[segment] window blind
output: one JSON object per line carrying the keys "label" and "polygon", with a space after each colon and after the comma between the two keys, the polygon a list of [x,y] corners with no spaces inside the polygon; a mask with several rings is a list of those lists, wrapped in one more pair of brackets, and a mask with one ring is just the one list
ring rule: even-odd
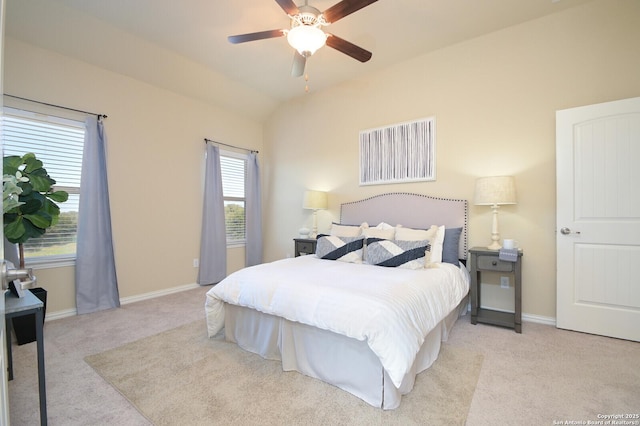
{"label": "window blind", "polygon": [[245,180],[246,156],[232,156],[222,153],[220,157],[225,215],[226,233],[228,243],[241,243],[245,241]]}
{"label": "window blind", "polygon": [[61,212],[58,224],[48,229],[42,237],[29,239],[24,245],[26,258],[73,257],[76,251],[76,237],[79,195],[84,137],[84,122],[5,107],[2,125],[2,134],[4,146],[4,156],[16,155],[21,156],[32,151],[50,175],[56,181],[55,190],[66,190],[69,194],[68,202],[58,203]]}

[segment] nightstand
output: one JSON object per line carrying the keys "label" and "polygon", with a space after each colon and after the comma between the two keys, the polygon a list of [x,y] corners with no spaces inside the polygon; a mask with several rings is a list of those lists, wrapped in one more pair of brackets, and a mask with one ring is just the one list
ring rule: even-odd
{"label": "nightstand", "polygon": [[[521,280],[522,258],[523,252],[519,249],[517,260],[513,262],[499,259],[499,251],[480,247],[475,247],[470,249],[470,263],[471,285],[470,291],[471,301],[471,323],[475,324],[479,322],[513,328],[517,333],[521,333]],[[481,273],[486,271],[502,274],[510,274],[514,277],[515,300],[515,313],[505,312],[485,308],[481,308]]]}
{"label": "nightstand", "polygon": [[295,246],[295,257],[302,255],[315,254],[317,241],[316,239],[310,239],[294,238]]}

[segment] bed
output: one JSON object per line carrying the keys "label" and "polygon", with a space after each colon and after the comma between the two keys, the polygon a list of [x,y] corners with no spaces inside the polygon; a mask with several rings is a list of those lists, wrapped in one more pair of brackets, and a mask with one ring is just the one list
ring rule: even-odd
{"label": "bed", "polygon": [[[332,225],[330,235],[319,238],[316,255],[295,257],[242,269],[230,275],[206,293],[205,308],[209,337],[224,331],[225,339],[265,358],[280,361],[284,371],[296,371],[334,385],[358,397],[373,406],[388,409],[398,408],[403,395],[412,390],[416,375],[432,365],[457,318],[466,313],[469,275],[464,263],[467,252],[467,201],[404,193],[390,193],[340,205],[340,223]],[[390,268],[388,262],[398,260],[405,263]],[[390,232],[404,239],[387,238]],[[358,229],[363,236],[350,235]],[[361,252],[351,248],[362,244]],[[429,232],[427,240],[422,239],[425,232]]]}

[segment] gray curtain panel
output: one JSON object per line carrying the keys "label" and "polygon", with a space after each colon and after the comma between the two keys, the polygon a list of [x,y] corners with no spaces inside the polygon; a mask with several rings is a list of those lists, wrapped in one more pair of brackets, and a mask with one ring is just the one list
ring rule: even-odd
{"label": "gray curtain panel", "polygon": [[261,191],[259,167],[256,152],[251,152],[248,156],[247,162],[245,198],[246,204],[245,216],[246,220],[246,266],[252,266],[262,263],[263,252],[262,245],[261,197]]}
{"label": "gray curtain panel", "polygon": [[223,191],[221,172],[219,147],[206,143],[206,162],[204,196],[199,268],[197,283],[203,286],[217,283],[226,277],[227,254]]}
{"label": "gray curtain panel", "polygon": [[84,314],[120,306],[115,260],[113,247],[106,159],[106,139],[103,122],[92,116],[85,120],[85,135],[82,166],[77,237],[76,272],[75,276],[76,290],[76,304],[78,314]]}

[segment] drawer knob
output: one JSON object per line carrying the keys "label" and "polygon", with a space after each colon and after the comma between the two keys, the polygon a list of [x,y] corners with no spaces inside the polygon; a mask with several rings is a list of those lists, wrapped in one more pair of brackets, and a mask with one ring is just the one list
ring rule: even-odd
{"label": "drawer knob", "polygon": [[492,265],[495,266],[497,265],[497,261],[493,260],[495,261],[492,261]]}

